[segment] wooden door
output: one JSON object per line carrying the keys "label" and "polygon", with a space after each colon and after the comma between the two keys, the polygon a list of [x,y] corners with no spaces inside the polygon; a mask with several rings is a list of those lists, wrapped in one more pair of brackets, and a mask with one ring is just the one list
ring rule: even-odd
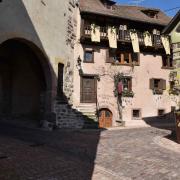
{"label": "wooden door", "polygon": [[85,76],[81,78],[81,102],[84,103],[96,103],[96,98],[97,88],[97,84],[96,80],[94,76]]}
{"label": "wooden door", "polygon": [[99,128],[105,128],[112,127],[112,113],[107,109],[102,109],[101,111],[100,109],[99,116]]}

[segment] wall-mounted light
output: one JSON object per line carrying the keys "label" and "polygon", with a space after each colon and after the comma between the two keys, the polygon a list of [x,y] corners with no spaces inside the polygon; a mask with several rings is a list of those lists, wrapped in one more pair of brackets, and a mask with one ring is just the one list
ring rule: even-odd
{"label": "wall-mounted light", "polygon": [[82,75],[83,75],[82,65],[81,67],[81,65],[82,61],[80,57],[80,55],[77,60],[77,65],[76,66],[79,72],[80,77]]}

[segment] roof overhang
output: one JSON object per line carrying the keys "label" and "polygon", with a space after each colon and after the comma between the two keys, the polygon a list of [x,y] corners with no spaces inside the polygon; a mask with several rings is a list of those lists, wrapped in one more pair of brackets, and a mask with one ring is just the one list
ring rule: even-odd
{"label": "roof overhang", "polygon": [[168,34],[174,29],[178,22],[180,22],[180,9],[178,12],[170,22],[165,28],[162,32],[164,34]]}

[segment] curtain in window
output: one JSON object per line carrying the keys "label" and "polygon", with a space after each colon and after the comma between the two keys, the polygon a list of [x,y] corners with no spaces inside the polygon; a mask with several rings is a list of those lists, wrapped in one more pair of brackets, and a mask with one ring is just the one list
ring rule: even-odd
{"label": "curtain in window", "polygon": [[138,36],[136,32],[130,32],[130,37],[132,42],[133,50],[135,53],[139,53],[140,51],[139,47],[139,43]]}
{"label": "curtain in window", "polygon": [[94,25],[96,24],[91,24],[91,38],[92,42],[100,42],[100,26]]}
{"label": "curtain in window", "polygon": [[161,36],[162,43],[163,45],[167,55],[170,55],[170,48],[169,37],[167,36]]}
{"label": "curtain in window", "polygon": [[114,27],[110,27],[109,25],[108,29],[108,33],[109,45],[111,48],[117,48],[117,35],[116,28]]}

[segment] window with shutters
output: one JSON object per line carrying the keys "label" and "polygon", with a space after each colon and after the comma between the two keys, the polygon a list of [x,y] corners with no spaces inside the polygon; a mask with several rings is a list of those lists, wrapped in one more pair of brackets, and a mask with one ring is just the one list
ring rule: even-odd
{"label": "window with shutters", "polygon": [[153,91],[153,94],[163,94],[163,91],[166,90],[166,80],[162,79],[158,79],[152,78],[154,79],[150,79],[150,89],[154,90]]}
{"label": "window with shutters", "polygon": [[122,79],[123,89],[123,91],[131,91],[132,89],[132,78],[130,77],[126,77]]}
{"label": "window with shutters", "polygon": [[105,62],[110,63],[112,63],[118,65],[134,65],[138,66],[140,64],[140,60],[139,53],[135,53],[130,51],[121,51],[114,49],[111,49],[106,51],[110,51],[107,54],[107,61]]}
{"label": "window with shutters", "polygon": [[162,68],[173,69],[173,59],[171,55],[167,55],[169,56],[165,55],[163,56],[162,57]]}
{"label": "window with shutters", "polygon": [[122,78],[120,83],[122,83],[122,90],[121,95],[124,97],[133,97],[134,96],[134,92],[132,90],[132,77],[128,77],[126,76]]}

